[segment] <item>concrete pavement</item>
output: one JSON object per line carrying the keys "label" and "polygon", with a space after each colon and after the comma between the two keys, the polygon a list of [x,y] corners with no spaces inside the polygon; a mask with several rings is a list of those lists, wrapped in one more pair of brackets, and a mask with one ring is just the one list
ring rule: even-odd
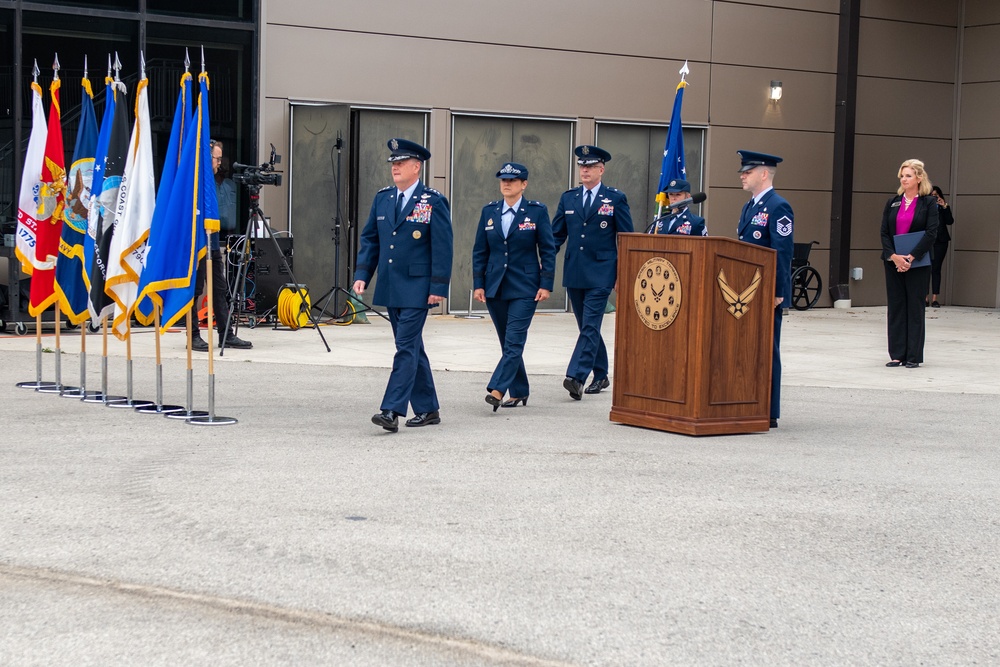
{"label": "concrete pavement", "polygon": [[[371,424],[392,361],[391,331],[386,323],[324,328],[329,354],[314,330],[241,331],[256,347],[215,358],[217,412],[240,420],[236,426],[206,428],[14,388],[14,382],[35,377],[34,337],[0,337],[0,413],[5,432],[0,450],[0,665],[329,665],[1000,664],[996,625],[1000,575],[996,508],[1000,502],[1000,458],[996,447],[1000,312],[958,308],[929,311],[926,362],[920,369],[886,369],[884,308],[791,312],[783,329],[784,388],[781,427],[766,434],[694,438],[610,424],[610,392],[571,402],[560,383],[576,332],[571,314],[539,314],[529,334],[526,362],[533,383],[530,406],[493,413],[481,395],[500,350],[489,321],[432,317],[424,335],[442,401],[442,425],[387,434]],[[183,403],[185,366],[182,334],[162,337],[165,399]],[[132,350],[137,398],[152,396],[153,335],[136,331]],[[63,382],[77,383],[79,338],[61,336]],[[110,342],[111,390],[122,391],[124,345]],[[204,408],[206,360],[195,361],[196,407]],[[88,386],[99,382],[99,356],[89,356]],[[53,354],[44,353],[45,376],[51,380]],[[605,337],[613,338],[614,316],[606,318]],[[90,335],[87,349],[99,351],[99,337]]]}

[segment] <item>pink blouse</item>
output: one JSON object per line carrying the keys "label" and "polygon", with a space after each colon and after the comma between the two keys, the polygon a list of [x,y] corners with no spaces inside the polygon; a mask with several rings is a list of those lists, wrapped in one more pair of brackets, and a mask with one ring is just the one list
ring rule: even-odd
{"label": "pink blouse", "polygon": [[896,234],[905,234],[909,232],[913,221],[916,204],[916,198],[914,198],[907,207],[906,202],[903,198],[896,216]]}

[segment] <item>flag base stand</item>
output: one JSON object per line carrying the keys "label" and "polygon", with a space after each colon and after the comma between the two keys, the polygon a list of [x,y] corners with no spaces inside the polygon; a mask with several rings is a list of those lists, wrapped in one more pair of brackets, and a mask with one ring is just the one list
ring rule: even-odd
{"label": "flag base stand", "polygon": [[107,407],[116,408],[130,408],[134,409],[142,407],[153,406],[154,404],[152,401],[123,398],[122,400],[112,401],[107,402]]}
{"label": "flag base stand", "polygon": [[39,387],[36,391],[40,393],[55,394],[61,394],[65,391],[70,390],[78,390],[78,387],[69,387],[60,383],[53,383],[52,386],[44,387]]}
{"label": "flag base stand", "polygon": [[[162,364],[158,363],[156,367],[156,389],[157,401],[151,406],[136,407],[135,411],[142,414],[163,414],[188,411],[185,407],[174,405],[163,405],[162,374]],[[157,336],[159,334],[157,329]]]}
{"label": "flag base stand", "polygon": [[222,417],[215,415],[215,378],[214,374],[209,374],[209,411],[208,415],[200,417],[194,417],[186,420],[186,424],[215,426],[226,425],[232,425],[238,423],[237,419],[229,417]]}
{"label": "flag base stand", "polygon": [[136,407],[135,412],[143,414],[154,414],[165,415],[180,412],[188,412],[183,406],[171,405],[154,404],[149,406]]}
{"label": "flag base stand", "polygon": [[54,387],[57,383],[46,381],[26,381],[24,382],[20,382],[15,385],[18,388],[37,390],[44,388]]}
{"label": "flag base stand", "polygon": [[164,413],[163,416],[169,419],[186,420],[194,418],[200,418],[208,416],[209,412],[200,410],[186,410],[182,408],[182,410],[177,412]]}
{"label": "flag base stand", "polygon": [[[169,419],[186,419],[204,417],[210,414],[206,411],[192,409],[193,403],[193,369],[189,367],[187,371],[186,386],[186,409],[175,412],[165,413],[164,416]],[[189,365],[190,363],[190,350],[189,352]]]}
{"label": "flag base stand", "polygon": [[62,397],[71,398],[82,399],[102,393],[97,391],[89,391],[82,387],[70,387],[61,394]]}
{"label": "flag base stand", "polygon": [[125,400],[126,396],[108,395],[102,392],[92,392],[88,391],[86,396],[80,399],[83,403],[99,403],[104,404],[116,401]]}

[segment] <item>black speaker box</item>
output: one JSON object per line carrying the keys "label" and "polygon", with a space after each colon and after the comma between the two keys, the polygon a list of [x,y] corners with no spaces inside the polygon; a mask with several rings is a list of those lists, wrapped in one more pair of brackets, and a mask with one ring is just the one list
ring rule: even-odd
{"label": "black speaker box", "polygon": [[[255,238],[254,261],[254,274],[255,286],[254,297],[256,304],[256,312],[260,314],[272,308],[276,307],[278,294],[284,285],[291,282],[290,270],[294,270],[293,263],[293,238],[289,237]],[[275,248],[275,240],[287,264],[287,270]]]}

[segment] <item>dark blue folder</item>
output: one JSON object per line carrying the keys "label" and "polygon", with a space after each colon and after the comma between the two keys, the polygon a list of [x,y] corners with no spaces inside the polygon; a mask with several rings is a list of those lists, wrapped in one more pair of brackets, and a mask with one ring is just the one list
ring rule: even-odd
{"label": "dark blue folder", "polygon": [[[909,255],[924,236],[926,232],[920,231],[903,234],[894,235],[894,243],[896,254],[903,256]],[[931,254],[928,250],[920,259],[915,258],[909,267],[917,268],[931,265]]]}

